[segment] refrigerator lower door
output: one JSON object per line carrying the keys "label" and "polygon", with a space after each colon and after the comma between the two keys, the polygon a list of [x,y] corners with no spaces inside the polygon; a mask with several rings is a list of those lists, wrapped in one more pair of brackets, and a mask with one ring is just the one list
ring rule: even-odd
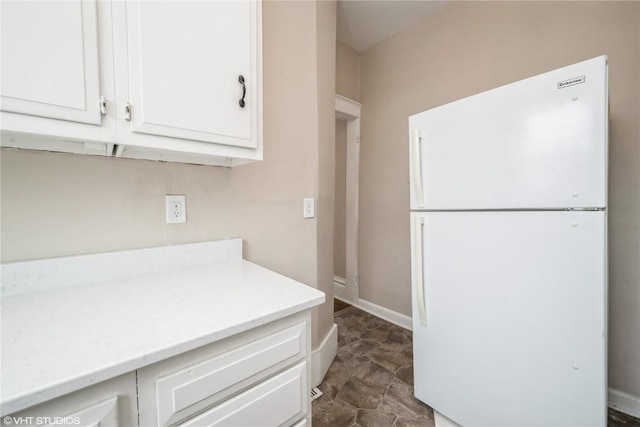
{"label": "refrigerator lower door", "polygon": [[413,256],[423,254],[412,262],[415,396],[452,420],[464,426],[606,426],[606,214],[600,211],[512,212],[411,212]]}

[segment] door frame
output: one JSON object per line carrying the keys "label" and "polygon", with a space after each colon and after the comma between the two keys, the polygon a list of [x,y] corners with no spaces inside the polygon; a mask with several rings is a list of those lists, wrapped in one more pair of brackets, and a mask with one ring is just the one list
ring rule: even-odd
{"label": "door frame", "polygon": [[335,94],[335,118],[346,122],[347,126],[346,157],[346,212],[345,225],[346,255],[346,278],[339,278],[334,275],[334,297],[354,305],[358,305],[359,291],[358,259],[359,181],[360,129],[360,120],[362,104],[340,95]]}

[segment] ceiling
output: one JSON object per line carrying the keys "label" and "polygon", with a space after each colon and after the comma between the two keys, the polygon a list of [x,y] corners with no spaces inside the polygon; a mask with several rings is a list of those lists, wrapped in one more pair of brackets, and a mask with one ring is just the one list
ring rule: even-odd
{"label": "ceiling", "polygon": [[337,40],[357,51],[361,52],[378,43],[398,33],[445,6],[448,1],[416,0],[412,1],[398,0],[337,0]]}

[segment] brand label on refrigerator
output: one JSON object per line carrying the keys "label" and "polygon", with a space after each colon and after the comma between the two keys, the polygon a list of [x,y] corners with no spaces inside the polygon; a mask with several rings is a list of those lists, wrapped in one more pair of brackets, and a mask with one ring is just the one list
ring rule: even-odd
{"label": "brand label on refrigerator", "polygon": [[563,81],[562,81],[557,84],[559,90],[566,87],[584,83],[585,81],[585,76],[579,76],[581,77],[576,77]]}

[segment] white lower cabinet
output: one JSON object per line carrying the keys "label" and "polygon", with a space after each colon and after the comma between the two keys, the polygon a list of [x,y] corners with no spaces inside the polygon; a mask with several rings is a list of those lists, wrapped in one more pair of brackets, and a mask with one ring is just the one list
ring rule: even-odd
{"label": "white lower cabinet", "polygon": [[308,383],[310,376],[310,321],[308,312],[280,320],[138,370],[140,426],[170,426],[174,425],[195,426],[292,426],[302,420],[306,422],[310,406],[310,399]]}
{"label": "white lower cabinet", "polygon": [[167,359],[19,412],[2,417],[2,426],[19,425],[35,426],[54,425],[105,427],[200,426],[294,426],[299,427],[310,425],[310,411],[311,405],[309,389],[310,367],[310,314],[308,310],[235,335],[220,341],[188,351]]}
{"label": "white lower cabinet", "polygon": [[73,426],[128,427],[138,425],[136,394],[136,375],[134,371],[120,376],[22,411],[2,417],[2,426],[22,425],[27,426]]}

